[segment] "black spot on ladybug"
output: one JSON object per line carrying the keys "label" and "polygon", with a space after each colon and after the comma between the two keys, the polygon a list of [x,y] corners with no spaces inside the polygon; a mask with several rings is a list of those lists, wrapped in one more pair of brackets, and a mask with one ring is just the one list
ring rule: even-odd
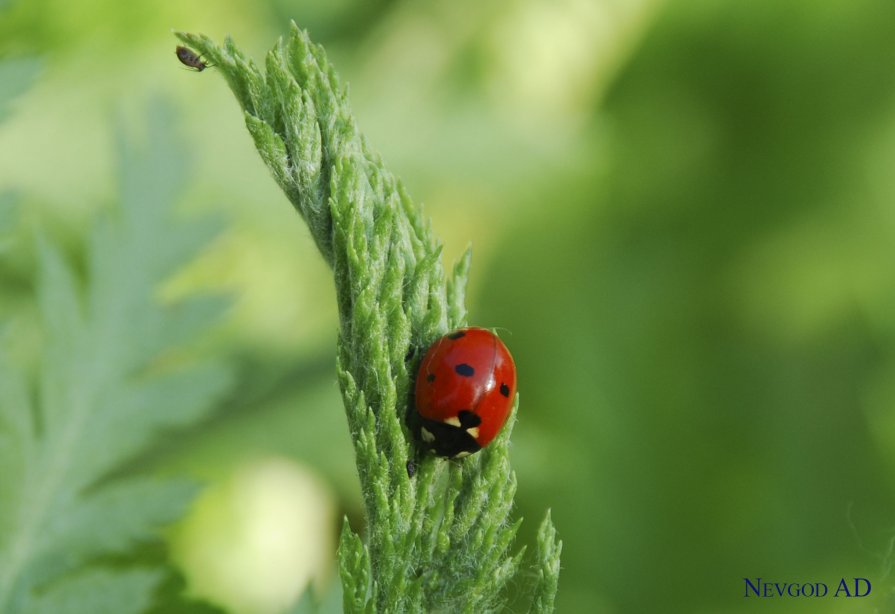
{"label": "black spot on ladybug", "polygon": [[501,383],[500,388],[500,394],[508,398],[510,394],[510,389],[505,383]]}
{"label": "black spot on ladybug", "polygon": [[475,371],[473,367],[466,363],[462,363],[455,366],[455,371],[460,375],[466,377],[470,377],[474,375]]}
{"label": "black spot on ladybug", "polygon": [[176,46],[176,55],[179,61],[186,66],[195,69],[198,73],[211,66],[202,60],[199,54],[184,46]]}
{"label": "black spot on ladybug", "polygon": [[463,331],[457,331],[446,336],[450,339],[455,340],[464,337],[466,333]]}
{"label": "black spot on ladybug", "polygon": [[431,373],[429,374],[428,374],[426,378],[427,382],[434,382],[436,378],[435,374]]}
{"label": "black spot on ladybug", "polygon": [[481,425],[481,417],[470,410],[465,409],[458,412],[458,418],[463,429],[467,429]]}

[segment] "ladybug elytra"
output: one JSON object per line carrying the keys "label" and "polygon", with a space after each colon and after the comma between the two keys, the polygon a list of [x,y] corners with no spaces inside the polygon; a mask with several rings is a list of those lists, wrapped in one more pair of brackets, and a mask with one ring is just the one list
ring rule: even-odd
{"label": "ladybug elytra", "polygon": [[501,430],[511,410],[516,390],[516,371],[514,362],[505,345],[496,335],[487,329],[471,327],[459,329],[440,338],[431,345],[421,362],[415,385],[415,403],[417,414],[417,434],[426,446],[439,456],[459,458],[476,452],[490,443]]}

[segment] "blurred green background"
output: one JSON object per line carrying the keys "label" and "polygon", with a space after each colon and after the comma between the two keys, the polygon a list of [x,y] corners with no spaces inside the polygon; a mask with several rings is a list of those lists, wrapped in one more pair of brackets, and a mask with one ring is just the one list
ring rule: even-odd
{"label": "blurred green background", "polygon": [[[306,230],[263,167],[226,85],[213,70],[196,75],[177,64],[171,28],[233,38],[258,60],[293,18],[324,46],[350,91],[360,127],[431,217],[451,262],[471,240],[474,251],[470,296],[471,324],[500,327],[519,367],[521,403],[512,452],[519,479],[518,512],[527,518],[520,541],[527,543],[547,506],[564,541],[559,612],[894,612],[891,546],[895,535],[895,3],[885,0],[687,0],[306,1],[288,0],[202,2],[9,0],[0,9],[0,101],[16,98],[0,110],[0,193],[15,194],[20,216],[0,262],[0,320],[34,323],[32,240],[37,228],[65,240],[75,255],[96,211],[117,202],[115,141],[123,133],[139,140],[148,105],[170,105],[192,165],[182,214],[223,217],[227,230],[164,292],[226,291],[235,298],[227,319],[202,351],[229,356],[239,366],[239,384],[229,402],[198,428],[170,437],[142,462],[157,472],[190,474],[210,484],[189,517],[170,532],[171,549],[194,590],[241,612],[265,614],[287,605],[312,577],[324,593],[331,582],[335,532],[342,512],[360,524],[360,502],[353,458],[334,376],[336,316],[331,279]],[[744,599],[744,576],[769,580],[836,583],[841,576],[870,578],[874,590],[867,599]]]}

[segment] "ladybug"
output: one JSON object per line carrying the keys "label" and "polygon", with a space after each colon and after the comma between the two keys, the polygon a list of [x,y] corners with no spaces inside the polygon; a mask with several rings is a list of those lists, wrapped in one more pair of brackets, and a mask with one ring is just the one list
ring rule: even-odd
{"label": "ladybug", "polygon": [[416,432],[425,445],[438,456],[460,458],[476,452],[491,442],[502,428],[511,410],[516,390],[516,371],[514,362],[504,343],[492,332],[483,328],[471,327],[459,329],[440,338],[431,345],[422,360],[415,383]]}
{"label": "ladybug", "polygon": [[176,46],[176,55],[179,61],[186,66],[194,69],[198,72],[201,72],[211,66],[211,65],[202,60],[199,54],[184,46]]}

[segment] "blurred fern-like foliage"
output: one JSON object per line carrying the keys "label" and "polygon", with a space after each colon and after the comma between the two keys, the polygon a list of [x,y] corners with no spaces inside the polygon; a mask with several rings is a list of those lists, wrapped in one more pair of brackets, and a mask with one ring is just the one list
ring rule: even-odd
{"label": "blurred fern-like foliage", "polygon": [[[52,239],[37,235],[37,295],[43,340],[37,373],[30,373],[0,346],[0,610],[6,614],[86,612],[118,614],[147,611],[164,572],[161,568],[130,563],[139,545],[156,540],[159,528],[179,517],[197,489],[185,480],[144,476],[123,470],[124,463],[147,448],[162,433],[194,422],[210,410],[230,385],[230,371],[221,361],[190,359],[183,347],[216,320],[227,302],[219,298],[196,298],[162,306],[157,299],[158,286],[187,261],[218,231],[217,223],[175,220],[172,212],[187,172],[183,148],[170,130],[171,115],[163,104],[151,105],[148,144],[142,149],[123,141],[119,146],[121,206],[100,214],[86,241],[84,275],[79,274]],[[4,337],[15,335],[15,328],[7,325]]]}
{"label": "blurred fern-like foliage", "polygon": [[510,581],[524,573],[534,576],[529,595],[533,611],[552,611],[557,586],[561,545],[548,515],[539,533],[534,560],[525,561],[524,550],[510,551],[521,520],[510,520],[516,485],[507,447],[513,419],[498,439],[482,452],[456,464],[422,456],[411,479],[406,465],[418,455],[403,420],[408,407],[413,374],[423,351],[437,336],[466,323],[465,286],[470,259],[468,252],[448,274],[442,269],[441,247],[404,188],[369,147],[356,126],[346,92],[321,48],[293,23],[292,32],[267,54],[264,73],[228,39],[221,47],[205,36],[179,33],[178,37],[212,64],[224,76],[242,108],[246,125],[274,178],[308,226],[323,257],[333,269],[340,316],[338,352],[339,380],[354,445],[368,528],[364,540],[345,522],[338,554],[345,610],[351,612],[453,611],[471,612],[494,611],[503,606]]}

